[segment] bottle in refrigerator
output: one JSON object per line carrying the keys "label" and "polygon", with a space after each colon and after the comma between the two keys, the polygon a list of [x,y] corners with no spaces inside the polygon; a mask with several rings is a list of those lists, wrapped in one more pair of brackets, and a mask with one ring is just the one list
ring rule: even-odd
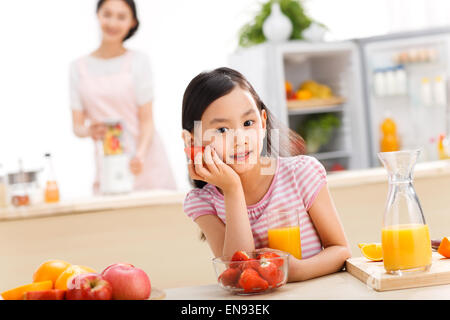
{"label": "bottle in refrigerator", "polygon": [[45,156],[45,177],[46,181],[44,194],[45,202],[48,203],[54,203],[59,202],[60,197],[59,192],[59,190],[54,171],[53,166],[51,155],[50,153],[46,153]]}
{"label": "bottle in refrigerator", "polygon": [[395,75],[396,91],[398,95],[406,95],[407,93],[407,77],[406,72],[404,67],[400,65],[401,66],[396,67]]}
{"label": "bottle in refrigerator", "polygon": [[381,129],[382,137],[380,143],[380,151],[382,152],[386,152],[397,151],[400,149],[400,145],[397,133],[397,127],[395,122],[392,118],[388,117],[386,117],[382,123],[381,125]]}
{"label": "bottle in refrigerator", "polygon": [[396,81],[395,72],[393,68],[388,68],[385,72],[386,91],[386,95],[390,96],[395,95],[397,94],[397,90]]}
{"label": "bottle in refrigerator", "polygon": [[374,91],[376,96],[379,97],[384,97],[386,94],[386,86],[384,72],[380,69],[376,69],[374,72]]}
{"label": "bottle in refrigerator", "polygon": [[433,84],[434,94],[434,99],[436,106],[444,107],[447,105],[446,90],[446,85],[444,80],[442,76],[436,76],[434,80],[434,86]]}
{"label": "bottle in refrigerator", "polygon": [[421,88],[420,92],[421,98],[421,104],[426,107],[430,107],[432,104],[433,103],[432,98],[432,93],[430,79],[427,77],[423,77],[421,81]]}

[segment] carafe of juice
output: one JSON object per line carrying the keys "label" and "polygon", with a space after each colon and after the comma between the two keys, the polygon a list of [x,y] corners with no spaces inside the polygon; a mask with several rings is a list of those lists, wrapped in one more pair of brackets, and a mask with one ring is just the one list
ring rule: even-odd
{"label": "carafe of juice", "polygon": [[382,236],[382,246],[384,266],[385,270],[389,273],[396,274],[425,271],[429,269],[431,265],[432,252],[428,226],[427,226],[421,206],[413,185],[413,173],[414,167],[420,154],[420,150],[407,150],[395,152],[384,152],[378,153],[379,158],[388,172],[389,180],[389,192],[383,219]]}
{"label": "carafe of juice", "polygon": [[45,156],[45,170],[44,168],[46,182],[44,194],[45,202],[48,203],[54,203],[59,202],[59,190],[58,186],[54,172],[52,161],[50,153],[46,153]]}
{"label": "carafe of juice", "polygon": [[272,211],[267,213],[266,217],[268,234],[268,248],[280,250],[289,253],[298,259],[301,259],[301,246],[299,222],[299,212],[294,211],[290,212],[284,212]]}

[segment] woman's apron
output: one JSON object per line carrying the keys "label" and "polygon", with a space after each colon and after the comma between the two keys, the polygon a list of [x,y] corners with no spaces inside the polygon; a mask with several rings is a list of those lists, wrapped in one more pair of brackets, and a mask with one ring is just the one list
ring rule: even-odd
{"label": "woman's apron", "polygon": [[[125,148],[131,152],[130,159],[134,156],[139,136],[139,128],[138,109],[132,72],[132,52],[126,51],[124,62],[120,72],[104,76],[97,76],[89,73],[87,66],[87,57],[81,58],[78,63],[78,69],[80,77],[79,85],[79,89],[83,107],[89,119],[94,122],[104,122],[113,119],[119,119],[123,122],[125,130],[124,138]],[[147,153],[143,162],[143,171],[137,176],[135,176],[134,186],[134,190],[157,189],[175,189],[176,185],[169,165],[168,160],[163,144],[156,130],[154,130],[151,142]],[[99,185],[99,173],[101,169],[101,152],[97,143],[95,143],[95,152],[96,174],[94,185],[94,192],[97,193]]]}

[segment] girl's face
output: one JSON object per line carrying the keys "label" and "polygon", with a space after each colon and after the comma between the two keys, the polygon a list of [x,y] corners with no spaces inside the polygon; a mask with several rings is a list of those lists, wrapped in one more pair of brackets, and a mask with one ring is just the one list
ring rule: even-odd
{"label": "girl's face", "polygon": [[131,8],[122,0],[106,0],[100,8],[97,14],[103,35],[103,41],[110,42],[122,42],[129,32],[136,24]]}
{"label": "girl's face", "polygon": [[208,106],[201,118],[202,131],[202,145],[212,144],[222,161],[228,164],[238,173],[242,173],[251,169],[258,161],[263,148],[263,142],[265,134],[267,114],[264,109],[260,112],[253,97],[248,91],[236,86],[230,93],[216,100]]}

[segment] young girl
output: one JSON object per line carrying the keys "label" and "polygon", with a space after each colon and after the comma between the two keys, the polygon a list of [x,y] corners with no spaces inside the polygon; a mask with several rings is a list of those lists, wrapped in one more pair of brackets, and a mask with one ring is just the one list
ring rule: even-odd
{"label": "young girl", "polygon": [[[196,188],[187,194],[184,204],[184,212],[197,223],[215,256],[231,255],[238,250],[251,251],[268,246],[267,225],[269,214],[287,212],[297,217],[300,227],[302,260],[289,255],[289,281],[305,280],[338,271],[343,267],[345,261],[351,254],[346,237],[326,184],[326,170],[315,158],[304,155],[304,140],[294,132],[284,126],[278,127],[280,147],[276,142],[275,120],[248,81],[237,71],[227,68],[220,68],[209,72],[201,73],[190,82],[184,94],[182,112],[183,138],[186,146],[204,146],[204,151],[196,154],[194,161],[189,161],[189,174]],[[287,146],[282,145],[287,140]]]}

